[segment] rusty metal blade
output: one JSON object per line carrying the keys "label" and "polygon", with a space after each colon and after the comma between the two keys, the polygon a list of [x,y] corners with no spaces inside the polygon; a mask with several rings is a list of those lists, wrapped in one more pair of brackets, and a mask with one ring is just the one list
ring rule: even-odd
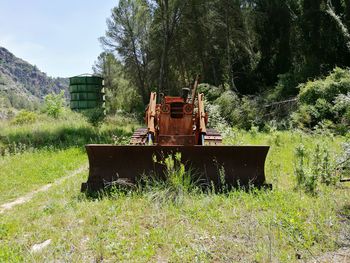
{"label": "rusty metal blade", "polygon": [[141,175],[148,175],[155,172],[162,173],[165,167],[154,162],[153,159],[154,154],[158,160],[172,154],[179,152],[181,153],[181,161],[185,164],[187,169],[191,169],[194,174],[202,180],[210,184],[212,182],[216,185],[222,183],[219,170],[223,167],[225,172],[225,183],[230,186],[246,186],[251,185],[258,186],[262,186],[265,182],[264,164],[270,146],[129,146],[99,145],[86,145],[90,168],[89,173],[88,181],[82,185],[82,190],[87,190],[95,191],[101,189],[107,184],[121,179],[131,182],[135,182],[139,179]]}

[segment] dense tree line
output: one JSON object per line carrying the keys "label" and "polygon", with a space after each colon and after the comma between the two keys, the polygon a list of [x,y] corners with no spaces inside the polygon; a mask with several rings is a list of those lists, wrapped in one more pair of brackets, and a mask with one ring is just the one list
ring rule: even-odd
{"label": "dense tree line", "polygon": [[[100,66],[107,62],[105,55],[100,57],[97,63],[100,67],[95,70],[104,74],[109,79],[121,76],[132,86],[146,105],[150,90],[172,94],[178,93],[182,87],[190,85],[197,73],[201,74],[202,81],[216,86],[225,85],[240,95],[259,94],[279,88],[279,96],[284,98],[298,95],[297,84],[312,78],[324,75],[336,66],[345,67],[350,66],[350,1],[346,0],[177,0],[120,0],[118,6],[113,8],[111,17],[107,21],[106,35],[100,39],[107,51],[113,58],[113,62],[118,68],[112,72],[107,70],[109,66]],[[110,81],[107,86],[119,86]]]}

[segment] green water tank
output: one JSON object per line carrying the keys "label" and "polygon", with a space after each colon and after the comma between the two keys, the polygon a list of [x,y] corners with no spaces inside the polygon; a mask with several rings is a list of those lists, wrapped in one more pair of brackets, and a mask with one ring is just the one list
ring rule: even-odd
{"label": "green water tank", "polygon": [[104,107],[105,98],[104,94],[103,85],[103,78],[99,76],[93,75],[81,75],[79,76],[75,76],[70,78],[70,82],[69,89],[71,99],[70,100],[70,108],[73,110],[80,110],[89,109],[100,108]]}

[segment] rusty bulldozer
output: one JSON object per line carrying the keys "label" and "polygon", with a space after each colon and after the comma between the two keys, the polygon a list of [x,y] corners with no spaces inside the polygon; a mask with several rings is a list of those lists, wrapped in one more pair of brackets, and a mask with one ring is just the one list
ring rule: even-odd
{"label": "rusty bulldozer", "polygon": [[157,94],[153,92],[150,95],[150,101],[145,113],[145,122],[148,128],[140,128],[133,134],[129,145],[114,145],[92,144],[86,145],[89,162],[89,176],[87,182],[82,184],[82,191],[96,191],[119,181],[135,184],[143,176],[156,174],[164,178],[165,166],[154,161],[155,158],[159,160],[167,156],[177,153],[181,153],[181,161],[189,169],[205,184],[219,187],[224,182],[228,187],[245,186],[251,186],[260,187],[265,185],[264,163],[270,146],[222,146],[222,137],[216,130],[207,128],[208,116],[204,108],[204,94],[197,94],[198,77],[192,90],[184,87],[182,97],[163,96],[159,104],[157,101]]}

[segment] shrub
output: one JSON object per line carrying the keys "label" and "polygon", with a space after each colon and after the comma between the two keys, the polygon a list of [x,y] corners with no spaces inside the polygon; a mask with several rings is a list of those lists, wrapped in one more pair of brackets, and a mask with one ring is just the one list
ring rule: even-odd
{"label": "shrub", "polygon": [[44,101],[45,99],[45,112],[50,116],[56,118],[60,117],[59,116],[62,112],[64,108],[65,103],[64,90],[60,90],[62,91],[58,94],[52,93],[46,96],[45,95]]}
{"label": "shrub", "polygon": [[206,84],[202,84],[199,88],[199,92],[204,92],[206,100],[205,104],[207,113],[209,114],[209,127],[214,127],[222,131],[227,129],[228,125],[233,125],[239,128],[249,130],[253,126],[257,126],[261,127],[263,123],[263,113],[262,108],[258,99],[252,98],[245,96],[239,99],[238,95],[227,87],[217,87]]}
{"label": "shrub", "polygon": [[240,101],[237,107],[233,107],[233,110],[231,114],[231,123],[237,127],[240,128],[247,130],[250,130],[252,126],[255,126],[260,127],[263,125],[263,121],[262,116],[263,112],[261,108],[257,99],[252,99],[245,96]]}
{"label": "shrub", "polygon": [[239,107],[240,101],[238,97],[233,91],[229,90],[224,92],[213,102],[220,107],[221,116],[227,120],[231,120],[232,114],[235,108]]}
{"label": "shrub", "polygon": [[343,143],[342,147],[343,149],[341,153],[337,158],[337,168],[340,175],[341,177],[345,176],[344,177],[348,178],[350,174],[350,142],[345,142],[347,143]]}
{"label": "shrub", "polygon": [[287,98],[293,97],[298,94],[298,83],[300,82],[301,78],[299,73],[295,72],[289,72],[287,73],[278,75],[278,80],[276,85],[273,91],[269,96],[268,100],[271,101],[276,101],[283,100]]}
{"label": "shrub", "polygon": [[93,108],[95,109],[91,109],[83,110],[82,113],[87,119],[88,122],[95,127],[99,126],[104,119],[105,117],[105,113],[103,108]]}
{"label": "shrub", "polygon": [[39,116],[35,113],[30,111],[25,110],[21,110],[12,120],[11,123],[16,125],[29,124],[36,122],[36,121],[38,117]]}
{"label": "shrub", "polygon": [[300,89],[299,98],[302,103],[312,104],[316,102],[320,98],[322,98],[329,102],[333,101],[337,95],[342,94],[347,94],[350,90],[350,73],[349,69],[343,69],[336,67],[330,74],[330,75],[325,78],[307,82],[306,84],[301,84]]}
{"label": "shrub", "polygon": [[226,125],[226,121],[225,120],[221,115],[221,111],[219,105],[215,105],[206,101],[205,103],[206,111],[208,114],[208,127],[211,127],[216,128],[222,125]]}
{"label": "shrub", "polygon": [[190,170],[186,170],[185,165],[181,160],[181,153],[174,153],[176,154],[171,154],[158,160],[156,156],[153,156],[153,161],[155,165],[160,165],[164,166],[165,170],[165,178],[158,178],[159,175],[151,176],[144,177],[139,186],[139,191],[144,192],[151,196],[152,200],[164,203],[170,201],[174,203],[181,203],[185,195],[197,190],[196,183],[193,179],[193,175]]}
{"label": "shrub", "polygon": [[349,91],[346,95],[342,94],[338,95],[336,98],[334,102],[333,110],[336,114],[337,119],[339,120],[337,128],[340,133],[345,133],[347,132],[350,125],[350,93]]}
{"label": "shrub", "polygon": [[200,84],[197,91],[200,93],[204,93],[205,94],[205,98],[210,102],[214,102],[217,99],[224,93],[226,89],[222,86],[218,87],[208,84]]}
{"label": "shrub", "polygon": [[317,144],[315,148],[308,151],[305,148],[303,144],[301,144],[295,148],[295,154],[294,173],[296,177],[296,189],[300,188],[311,194],[317,194],[317,188],[319,183],[327,185],[335,184],[338,178],[336,175],[336,168],[334,164],[332,156],[327,148]]}
{"label": "shrub", "polygon": [[322,121],[327,120],[332,122],[335,124],[334,128],[340,132],[346,130],[344,126],[349,126],[350,106],[349,99],[346,94],[350,93],[350,71],[347,69],[336,68],[325,78],[307,82],[307,83],[299,85],[300,91],[298,98],[300,103],[299,108],[296,113],[293,114],[293,119],[296,126],[313,128]]}

